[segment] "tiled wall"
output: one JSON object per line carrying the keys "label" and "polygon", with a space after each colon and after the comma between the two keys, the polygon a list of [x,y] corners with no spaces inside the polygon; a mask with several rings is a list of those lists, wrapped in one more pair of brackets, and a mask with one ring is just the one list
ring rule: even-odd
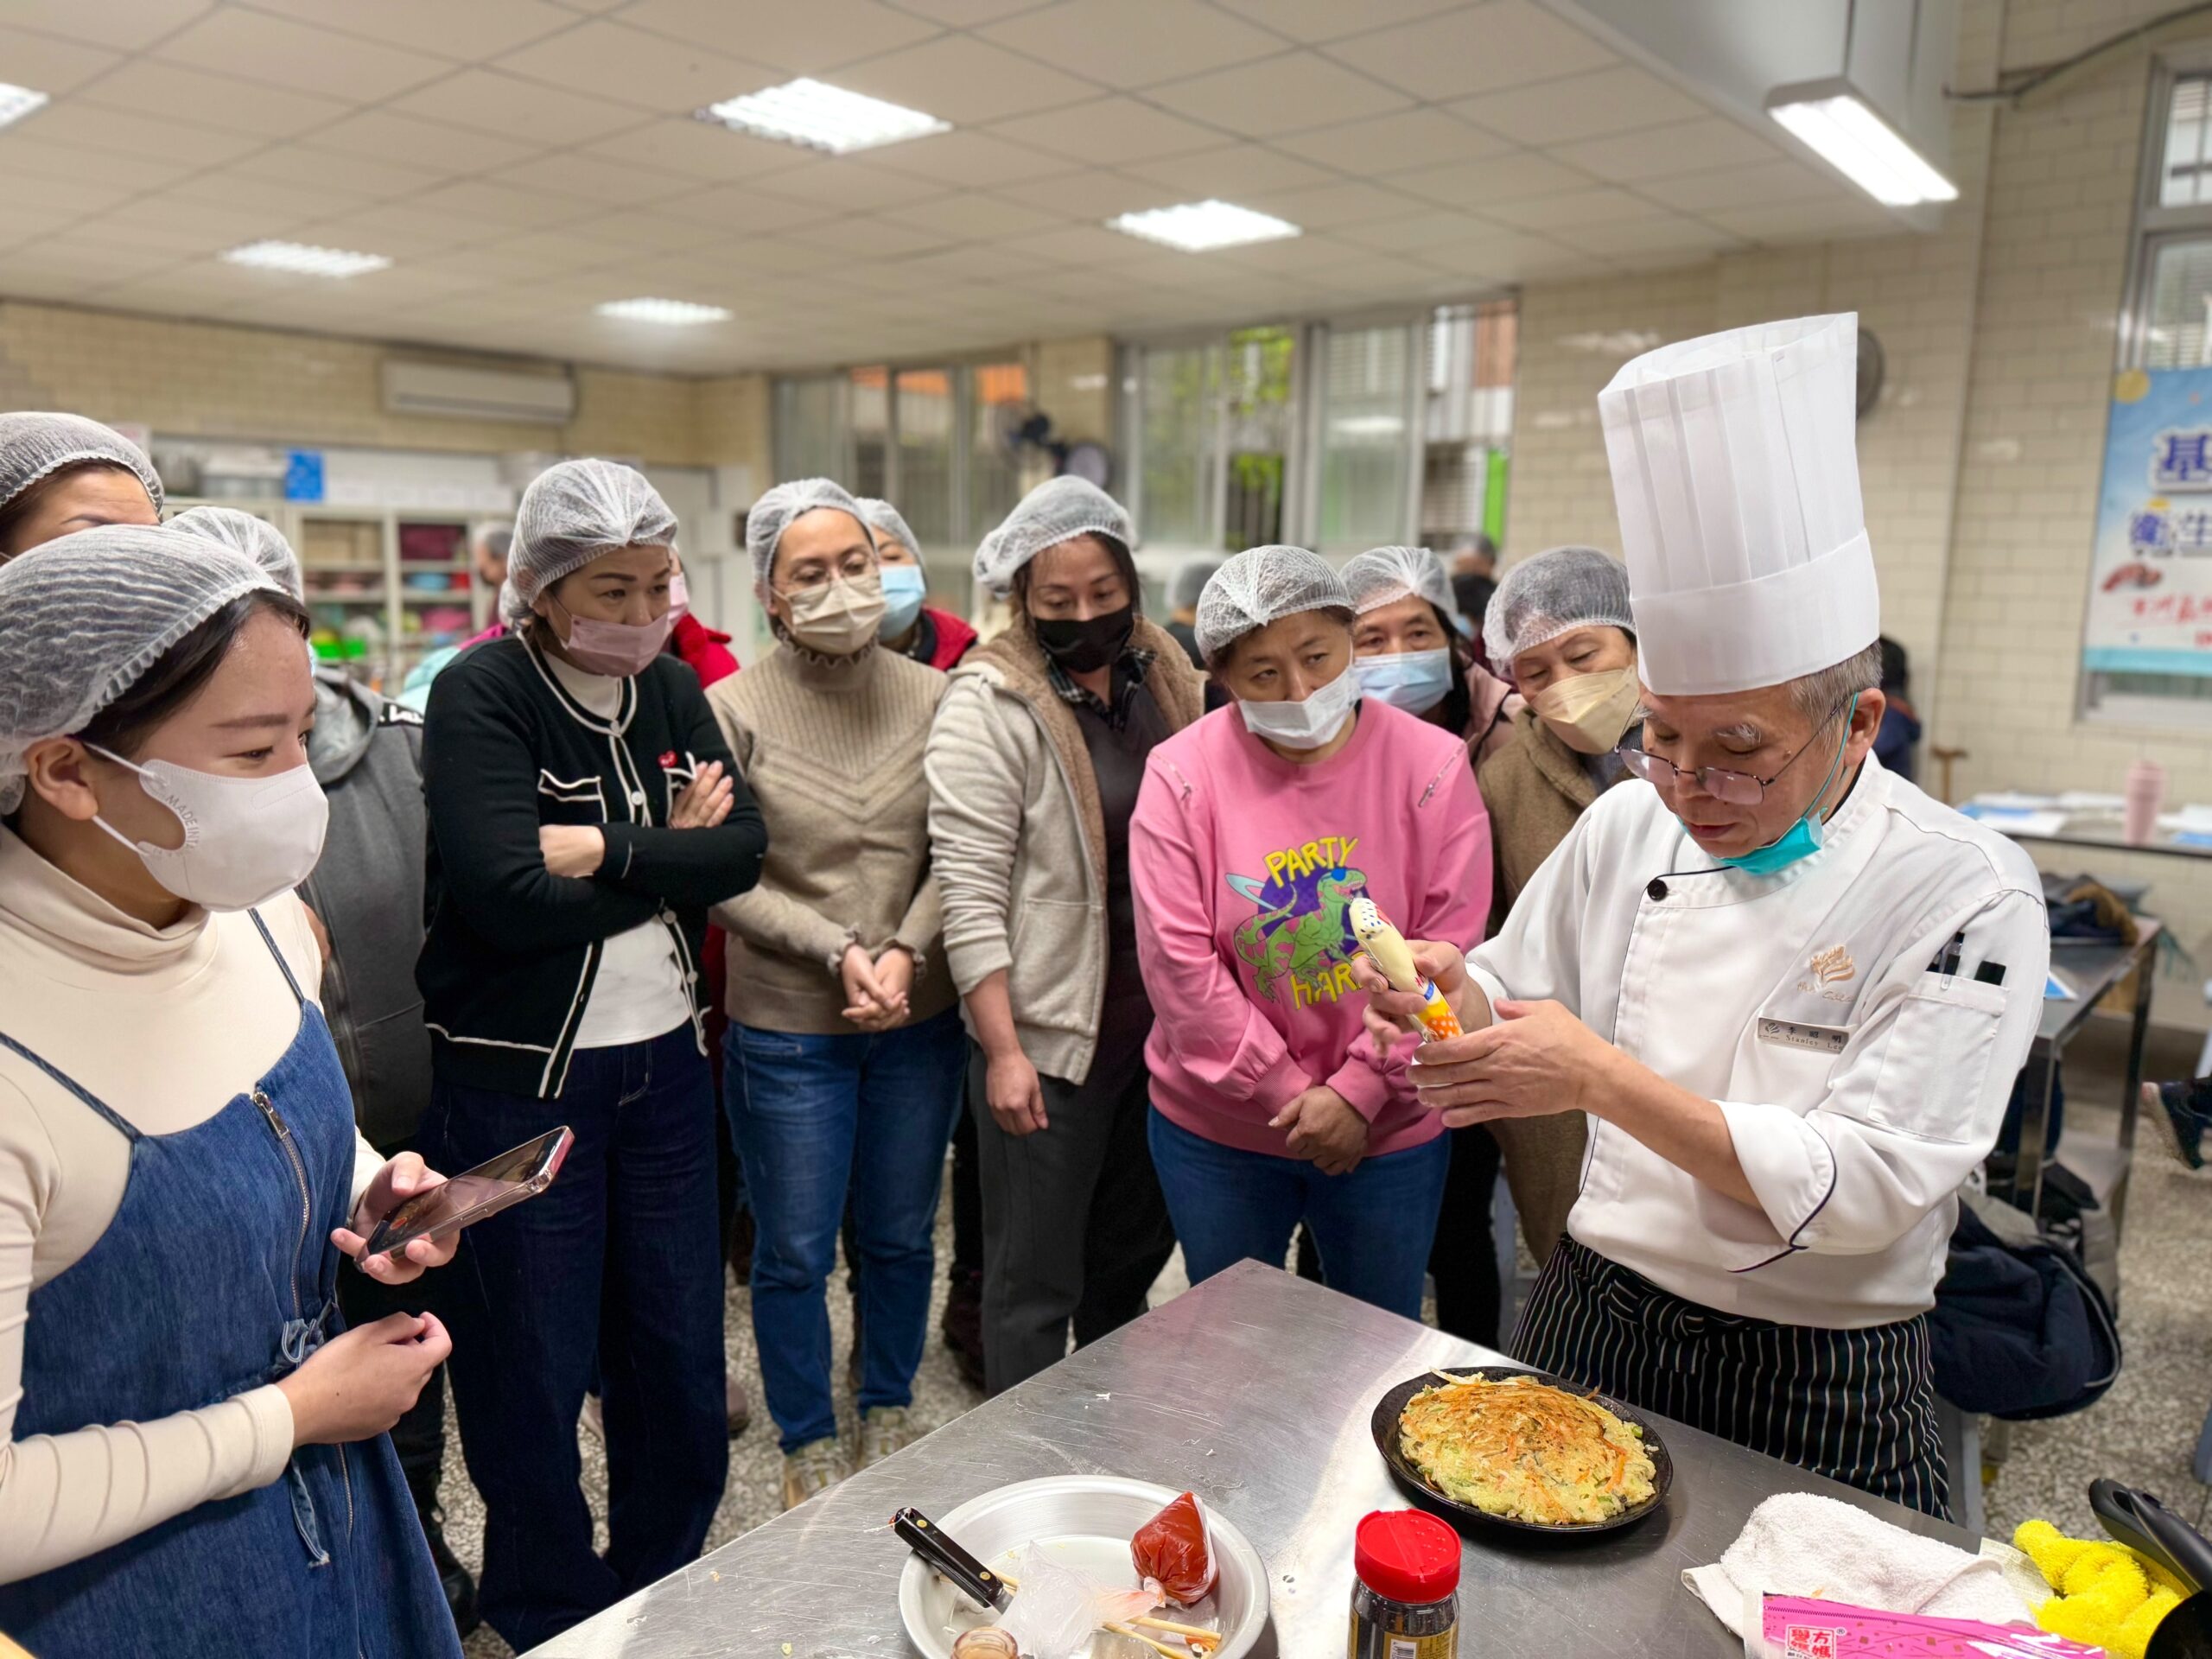
{"label": "tiled wall", "polygon": [[[755,374],[697,379],[586,367],[576,368],[577,413],[566,428],[394,416],[383,409],[378,366],[392,349],[372,342],[0,301],[0,408],[63,408],[110,421],[142,423],[167,434],[291,442],[492,453],[552,449],[631,456],[661,465],[751,464],[758,479],[767,478],[767,378]],[[409,357],[449,354],[408,351]]]}
{"label": "tiled wall", "polygon": [[[1887,379],[1879,405],[1857,429],[1863,493],[1884,591],[1885,627],[1910,651],[1916,700],[1928,721],[1923,783],[1940,786],[1929,747],[1964,748],[1955,792],[1991,788],[2118,790],[2129,761],[2147,753],[2168,766],[2175,798],[2212,802],[2212,737],[2087,722],[2076,715],[2080,632],[2150,69],[2138,51],[2042,105],[1956,106],[1951,171],[1962,190],[1939,232],[1724,257],[1699,267],[1525,290],[1506,552],[1509,561],[1568,540],[1618,549],[1618,535],[1593,399],[1622,361],[1657,341],[1787,315],[1855,308],[1886,348]],[[2013,69],[2050,63],[2168,8],[2159,0],[1967,0],[1954,86],[1988,86],[1999,63]],[[2155,881],[2149,904],[2195,949],[2212,929],[2212,868],[2191,861],[2055,850],[2051,868],[2097,869]],[[2159,1018],[2202,1026],[2207,1017],[2196,982],[2183,976],[2160,983]]]}

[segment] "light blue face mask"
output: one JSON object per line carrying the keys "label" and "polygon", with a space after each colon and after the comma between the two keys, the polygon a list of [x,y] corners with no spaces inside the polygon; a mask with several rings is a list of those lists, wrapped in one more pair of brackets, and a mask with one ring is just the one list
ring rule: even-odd
{"label": "light blue face mask", "polygon": [[887,608],[879,627],[879,638],[887,640],[903,636],[916,622],[922,607],[926,588],[926,573],[918,566],[885,563],[880,568],[881,585]]}
{"label": "light blue face mask", "polygon": [[1431,650],[1381,654],[1356,658],[1353,665],[1362,695],[1386,702],[1410,715],[1423,715],[1440,702],[1450,690],[1453,677],[1449,648]]}
{"label": "light blue face mask", "polygon": [[1772,874],[1818,851],[1825,842],[1825,820],[1813,813],[1834,778],[1847,742],[1859,697],[1855,694],[1845,717],[1835,754],[1827,771],[1807,809],[1777,841],[1745,855],[1717,859],[1718,863],[1761,875]]}

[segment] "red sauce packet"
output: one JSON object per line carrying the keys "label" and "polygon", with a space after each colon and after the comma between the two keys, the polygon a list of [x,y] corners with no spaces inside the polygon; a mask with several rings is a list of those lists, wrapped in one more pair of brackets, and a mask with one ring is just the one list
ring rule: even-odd
{"label": "red sauce packet", "polygon": [[1183,1493],[1132,1535],[1131,1554],[1138,1575],[1157,1580],[1168,1599],[1185,1608],[1201,1600],[1214,1589],[1219,1577],[1205,1513],[1193,1493]]}

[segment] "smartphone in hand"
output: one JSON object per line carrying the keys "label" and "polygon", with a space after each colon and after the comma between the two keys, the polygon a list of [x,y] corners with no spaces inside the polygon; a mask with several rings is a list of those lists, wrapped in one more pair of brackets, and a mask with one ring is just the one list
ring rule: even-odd
{"label": "smartphone in hand", "polygon": [[456,1231],[542,1192],[553,1182],[574,1141],[572,1131],[566,1125],[514,1148],[406,1200],[386,1215],[372,1231],[355,1264],[363,1270],[371,1255],[397,1254],[414,1240]]}

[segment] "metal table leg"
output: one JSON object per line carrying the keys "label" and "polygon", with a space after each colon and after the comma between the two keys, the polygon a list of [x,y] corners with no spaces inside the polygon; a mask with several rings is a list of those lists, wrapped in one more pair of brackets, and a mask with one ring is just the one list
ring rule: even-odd
{"label": "metal table leg", "polygon": [[2010,1199],[2031,1217],[2039,1214],[2040,1187],[2045,1158],[2044,1149],[2053,1104],[2059,1060],[2059,1047],[2038,1036],[2031,1048],[2027,1069],[2031,1079],[2026,1093]]}

